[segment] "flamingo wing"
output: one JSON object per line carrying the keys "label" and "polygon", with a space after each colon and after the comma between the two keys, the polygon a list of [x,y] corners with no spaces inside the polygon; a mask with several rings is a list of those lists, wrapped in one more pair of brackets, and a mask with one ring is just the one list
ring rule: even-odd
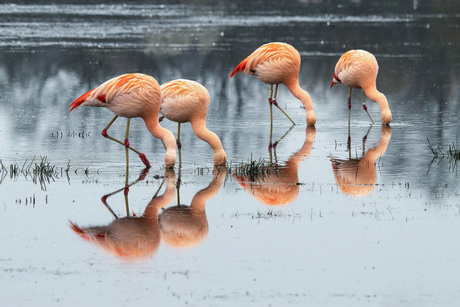
{"label": "flamingo wing", "polygon": [[160,113],[170,120],[181,123],[189,121],[193,118],[205,118],[206,116],[210,101],[210,97],[209,93],[205,87],[199,83],[194,81],[183,79],[177,79],[179,80],[174,80],[161,85],[162,101],[160,109]]}
{"label": "flamingo wing", "polygon": [[[343,83],[348,86],[354,88],[360,88],[364,79],[369,71],[370,64],[374,64],[378,69],[375,58],[372,54],[366,51],[362,50],[350,50],[345,52],[338,61],[336,65],[332,83],[331,84],[331,88],[334,83]],[[372,72],[371,75],[377,74]]]}
{"label": "flamingo wing", "polygon": [[[292,72],[298,71],[298,66],[300,66],[300,55],[295,48],[288,44],[282,43],[270,43],[263,45],[257,49],[240,63],[233,71],[230,76],[230,78],[238,72],[242,72],[246,74],[257,74],[259,77],[258,69],[262,64],[271,63],[269,70],[276,71],[276,73],[281,79],[284,75],[288,75]],[[268,73],[267,68],[265,68],[262,73]]]}
{"label": "flamingo wing", "polygon": [[158,85],[158,84],[154,78],[143,74],[133,74],[124,74],[109,80],[92,90],[84,94],[74,101],[69,107],[71,111],[78,108],[80,105],[97,106],[105,106],[102,104],[108,103],[117,97],[130,93],[141,88],[146,85],[151,85],[152,82]]}

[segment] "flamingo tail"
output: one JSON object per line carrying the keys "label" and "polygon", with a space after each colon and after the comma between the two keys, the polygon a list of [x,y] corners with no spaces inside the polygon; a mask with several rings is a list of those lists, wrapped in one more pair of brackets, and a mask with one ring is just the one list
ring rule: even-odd
{"label": "flamingo tail", "polygon": [[230,76],[231,79],[236,73],[237,73],[241,71],[245,71],[244,70],[248,61],[247,57],[246,59],[241,62],[233,71]]}
{"label": "flamingo tail", "polygon": [[71,229],[82,238],[88,241],[89,241],[89,237],[88,236],[83,229],[82,229],[75,223],[69,220],[70,226]]}
{"label": "flamingo tail", "polygon": [[84,94],[77,99],[69,106],[70,110],[69,113],[75,109],[76,109],[82,104],[83,104],[90,95],[94,90],[94,89]]}

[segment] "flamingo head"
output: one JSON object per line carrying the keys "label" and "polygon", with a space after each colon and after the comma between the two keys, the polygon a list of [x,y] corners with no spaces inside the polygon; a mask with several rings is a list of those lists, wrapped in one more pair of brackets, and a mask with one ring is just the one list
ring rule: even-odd
{"label": "flamingo head", "polygon": [[334,84],[342,83],[341,82],[341,80],[337,77],[338,76],[334,73],[330,88],[331,90]]}

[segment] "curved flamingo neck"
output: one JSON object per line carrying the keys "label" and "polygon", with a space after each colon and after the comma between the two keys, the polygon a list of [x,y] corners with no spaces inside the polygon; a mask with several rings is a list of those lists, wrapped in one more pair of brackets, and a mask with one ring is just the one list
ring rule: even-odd
{"label": "curved flamingo neck", "polygon": [[370,165],[375,167],[375,162],[379,157],[384,155],[387,149],[389,142],[390,141],[392,132],[390,126],[382,126],[381,131],[381,136],[379,141],[377,145],[371,149],[368,150],[365,154],[361,160],[361,162],[368,161]]}
{"label": "curved flamingo neck", "polygon": [[301,88],[300,86],[297,78],[293,79],[289,80],[291,81],[285,83],[285,84],[289,90],[296,98],[300,100],[304,107],[306,111],[307,115],[307,124],[310,125],[314,125],[316,122],[316,116],[315,114],[313,105],[312,100],[308,92]]}
{"label": "curved flamingo neck", "polygon": [[176,161],[176,141],[174,136],[171,131],[160,126],[158,119],[158,112],[155,116],[145,117],[143,119],[149,132],[155,137],[161,140],[166,150],[165,157],[165,165],[168,167],[173,167]]}
{"label": "curved flamingo neck", "polygon": [[224,163],[226,160],[226,155],[221,142],[218,136],[213,132],[207,129],[205,121],[191,121],[192,128],[196,136],[202,140],[208,143],[212,149],[214,153],[214,164],[217,165]]}
{"label": "curved flamingo neck", "polygon": [[175,196],[175,179],[167,179],[165,193],[164,191],[163,195],[152,198],[147,206],[144,211],[143,217],[147,219],[152,220],[156,223],[158,223],[158,214],[160,209],[168,205],[174,200]]}
{"label": "curved flamingo neck", "polygon": [[196,193],[192,200],[190,207],[194,210],[200,211],[204,211],[205,209],[206,202],[217,195],[219,191],[223,181],[226,176],[226,170],[225,173],[217,173],[215,168],[214,172],[216,172],[213,179],[209,185],[205,188]]}
{"label": "curved flamingo neck", "polygon": [[292,154],[286,164],[287,166],[292,168],[293,170],[294,168],[297,173],[298,167],[300,162],[303,161],[307,160],[311,153],[311,151],[315,138],[316,134],[316,130],[314,126],[308,126],[306,129],[306,138],[302,147],[296,152]]}
{"label": "curved flamingo neck", "polygon": [[383,124],[388,124],[392,121],[392,116],[386,96],[382,93],[378,91],[375,85],[376,84],[373,84],[367,87],[363,87],[363,89],[367,97],[378,104],[381,111],[381,119]]}

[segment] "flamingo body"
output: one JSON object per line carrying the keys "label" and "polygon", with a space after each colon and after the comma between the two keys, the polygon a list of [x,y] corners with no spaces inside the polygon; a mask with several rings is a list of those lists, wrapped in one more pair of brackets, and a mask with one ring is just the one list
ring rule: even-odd
{"label": "flamingo body", "polygon": [[[176,160],[175,139],[172,133],[168,130],[160,126],[158,119],[161,101],[161,90],[159,84],[153,77],[144,74],[134,73],[132,74],[124,74],[109,80],[92,90],[84,94],[74,101],[70,106],[70,111],[76,109],[80,106],[106,107],[117,116],[129,118],[141,117],[144,121],[150,133],[161,140],[166,148],[165,161],[166,166],[174,166]],[[130,143],[125,140],[125,143],[128,147]],[[103,135],[106,133],[104,128]]]}
{"label": "flamingo body", "polygon": [[207,112],[210,102],[210,96],[208,91],[204,86],[197,82],[184,79],[180,79],[174,80],[160,86],[163,96],[160,108],[160,113],[170,120],[180,123],[185,123],[206,118]]}
{"label": "flamingo body", "polygon": [[208,109],[210,102],[210,97],[209,93],[205,87],[199,83],[194,81],[183,79],[177,79],[161,85],[162,97],[160,112],[163,116],[172,121],[179,123],[183,123],[190,122],[194,133],[201,139],[205,141],[210,145],[214,152],[214,165],[225,164],[227,157],[221,142],[217,135],[206,127],[206,118]]}
{"label": "flamingo body", "polygon": [[161,238],[160,226],[158,219],[160,208],[167,206],[174,200],[176,187],[175,186],[176,178],[174,170],[169,169],[165,171],[166,184],[166,188],[163,194],[159,196],[154,196],[147,205],[142,216],[138,217],[132,217],[130,216],[116,219],[107,225],[83,227],[78,226],[76,223],[69,221],[71,229],[84,240],[94,244],[111,254],[126,260],[141,260],[151,258],[156,252],[160,246]]}
{"label": "flamingo body", "polygon": [[231,73],[230,78],[239,72],[249,75],[253,75],[263,82],[272,85],[285,84],[292,94],[301,101],[306,110],[307,114],[306,120],[308,125],[314,125],[316,121],[316,117],[310,95],[300,87],[298,79],[300,69],[301,59],[299,52],[290,44],[276,42],[263,45],[257,49],[240,63]]}
{"label": "flamingo body", "polygon": [[370,194],[374,189],[377,181],[376,160],[385,154],[391,138],[391,127],[387,125],[382,125],[380,139],[377,145],[370,149],[359,159],[352,159],[344,160],[335,158],[331,158],[332,166],[335,179],[339,187],[346,195],[353,196],[358,196]]}
{"label": "flamingo body", "polygon": [[316,134],[316,128],[313,126],[308,126],[306,130],[306,138],[302,147],[296,152],[291,155],[284,165],[278,165],[277,163],[271,164],[269,168],[270,172],[265,175],[259,177],[252,175],[232,175],[239,183],[244,190],[246,190],[256,198],[261,203],[271,206],[282,206],[293,202],[299,196],[299,180],[298,175],[300,162],[305,160],[310,156]]}
{"label": "flamingo body", "polygon": [[381,111],[381,119],[383,124],[389,124],[393,118],[385,95],[379,92],[376,87],[376,81],[379,67],[375,56],[370,52],[363,50],[350,50],[343,54],[335,66],[335,70],[331,84],[331,89],[335,83],[336,84],[342,83],[351,88],[363,89],[365,95],[378,104]]}
{"label": "flamingo body", "polygon": [[299,73],[301,60],[299,52],[291,45],[284,43],[270,43],[263,45],[257,49],[237,66],[230,75],[230,78],[239,72],[249,75],[253,75],[266,84],[279,84],[291,79],[297,79]]}

